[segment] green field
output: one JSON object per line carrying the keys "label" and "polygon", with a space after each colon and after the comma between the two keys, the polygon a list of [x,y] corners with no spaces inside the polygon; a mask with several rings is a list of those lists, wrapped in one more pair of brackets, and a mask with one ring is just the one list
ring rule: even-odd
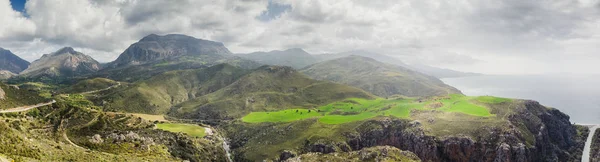
{"label": "green field", "polygon": [[198,125],[189,124],[173,123],[158,123],[160,124],[156,124],[157,128],[163,130],[173,132],[179,132],[184,133],[190,136],[197,137],[201,138],[205,136],[205,128]]}
{"label": "green field", "polygon": [[300,108],[269,112],[253,112],[243,117],[242,121],[250,123],[273,122],[287,122],[311,118],[318,118],[320,122],[328,124],[338,124],[368,119],[378,116],[392,116],[400,118],[410,118],[410,113],[413,109],[418,110],[429,111],[433,110],[447,112],[461,113],[481,117],[487,117],[494,116],[486,106],[477,103],[477,102],[493,104],[511,101],[510,99],[500,98],[488,96],[478,97],[470,97],[457,94],[453,94],[445,97],[438,97],[426,99],[407,98],[387,99],[380,98],[372,100],[354,98],[336,102],[313,109],[304,109]]}

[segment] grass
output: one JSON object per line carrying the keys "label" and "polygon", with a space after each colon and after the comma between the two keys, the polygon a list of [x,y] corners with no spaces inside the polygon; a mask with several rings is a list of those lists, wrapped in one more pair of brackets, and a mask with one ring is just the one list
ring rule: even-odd
{"label": "grass", "polygon": [[128,113],[126,114],[130,114],[134,116],[139,117],[146,120],[153,121],[167,121],[164,117],[164,115],[154,115],[148,114],[132,113]]}
{"label": "grass", "polygon": [[478,96],[480,97],[476,97],[476,100],[480,102],[485,103],[497,104],[507,102],[513,101],[512,100],[507,98],[503,98],[491,96]]}
{"label": "grass", "polygon": [[156,125],[158,129],[159,129],[172,132],[179,132],[184,133],[190,136],[197,137],[201,138],[205,136],[205,128],[200,126],[191,124],[171,123],[160,123]]}
{"label": "grass", "polygon": [[336,102],[313,109],[302,109],[300,108],[269,112],[253,112],[243,117],[242,121],[249,123],[274,122],[288,122],[312,118],[317,118],[320,122],[328,124],[338,124],[345,123],[373,118],[379,116],[393,116],[399,118],[410,118],[412,110],[433,111],[431,110],[452,113],[459,113],[477,117],[491,117],[496,115],[490,113],[490,109],[482,105],[476,104],[476,101],[487,103],[501,103],[511,101],[508,99],[491,97],[487,96],[483,97],[470,97],[458,94],[452,94],[445,97],[436,97],[428,99],[424,101],[416,98],[403,98],[387,99],[379,98],[371,100],[366,99],[354,98]]}

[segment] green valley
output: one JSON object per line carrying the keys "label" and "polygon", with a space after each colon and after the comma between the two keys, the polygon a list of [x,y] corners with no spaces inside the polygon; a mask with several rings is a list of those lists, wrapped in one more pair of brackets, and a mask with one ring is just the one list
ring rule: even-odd
{"label": "green valley", "polygon": [[480,101],[497,100],[512,101],[508,99],[487,96],[483,97],[469,97],[459,94],[455,94],[447,97],[437,97],[428,99],[402,98],[387,99],[379,98],[372,100],[354,98],[336,102],[323,106],[318,107],[314,109],[292,109],[270,112],[253,112],[243,117],[242,121],[251,123],[270,122],[286,122],[311,118],[318,118],[320,122],[331,124],[337,124],[372,118],[378,116],[392,116],[400,118],[410,118],[410,111],[436,111],[461,113],[476,116],[487,117],[494,116],[487,107],[476,103]]}

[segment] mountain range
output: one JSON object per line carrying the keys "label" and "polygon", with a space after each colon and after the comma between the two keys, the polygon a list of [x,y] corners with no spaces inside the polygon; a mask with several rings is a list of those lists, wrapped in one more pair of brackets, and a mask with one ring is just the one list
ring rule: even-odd
{"label": "mountain range", "polygon": [[[69,47],[44,55],[5,83],[0,83],[0,161],[260,161],[457,161],[461,162],[482,161],[579,161],[589,128],[572,124],[569,116],[553,108],[546,107],[535,101],[487,96],[466,96],[437,78],[406,64],[391,56],[362,51],[355,51],[333,54],[312,55],[301,49],[295,49],[235,55],[222,43],[174,34],[160,36],[152,34],[129,46],[115,61],[102,65],[88,56]],[[460,76],[446,70],[436,77]],[[56,101],[49,105],[41,104]]]}

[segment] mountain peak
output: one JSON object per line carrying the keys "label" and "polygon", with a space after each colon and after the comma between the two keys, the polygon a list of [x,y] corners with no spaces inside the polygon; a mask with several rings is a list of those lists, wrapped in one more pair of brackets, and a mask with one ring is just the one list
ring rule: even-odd
{"label": "mountain peak", "polygon": [[291,48],[284,51],[287,52],[293,52],[304,53],[308,53],[306,51],[301,48]]}
{"label": "mountain peak", "polygon": [[53,53],[55,54],[67,54],[65,53],[73,54],[78,53],[71,47],[64,47],[60,49],[57,51]]}

